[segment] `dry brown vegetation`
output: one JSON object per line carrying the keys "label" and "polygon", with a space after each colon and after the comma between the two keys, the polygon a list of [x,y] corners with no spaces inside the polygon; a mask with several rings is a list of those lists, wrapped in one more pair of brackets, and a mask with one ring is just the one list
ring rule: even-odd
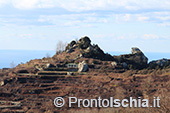
{"label": "dry brown vegetation", "polygon": [[[20,102],[22,106],[15,108],[16,107],[11,108],[9,107],[1,109],[0,108],[0,112],[11,113],[15,112],[26,113],[170,113],[170,96],[170,68],[166,67],[167,68],[148,69],[150,68],[139,69],[132,69],[124,68],[120,65],[116,66],[111,66],[112,60],[106,60],[107,57],[112,58],[108,55],[106,55],[104,60],[101,60],[103,55],[105,55],[96,44],[95,46],[102,54],[98,59],[94,56],[89,58],[80,56],[84,50],[75,47],[74,52],[67,52],[65,51],[59,54],[54,55],[52,58],[48,57],[47,58],[31,60],[25,64],[21,64],[11,69],[4,69],[0,70],[0,100],[9,101]],[[153,97],[160,96],[160,108],[99,108],[77,108],[76,105],[70,109],[67,105],[68,103],[67,98],[71,96],[84,99],[93,99],[99,97],[99,96],[104,99],[108,99],[111,97],[122,99],[131,97],[136,98],[140,97],[142,98],[149,99],[150,104],[152,104]],[[67,75],[68,69],[61,66],[70,63],[77,63],[84,61],[88,64],[89,68],[89,72],[73,72],[73,75]],[[53,104],[53,100],[59,96],[60,96],[66,99],[66,106],[60,108],[56,108]],[[54,66],[47,69],[47,64]],[[84,48],[82,44],[80,45]]]}

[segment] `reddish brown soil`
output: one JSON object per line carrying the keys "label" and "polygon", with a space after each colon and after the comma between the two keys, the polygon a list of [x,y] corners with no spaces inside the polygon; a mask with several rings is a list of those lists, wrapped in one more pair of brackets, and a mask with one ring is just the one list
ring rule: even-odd
{"label": "reddish brown soil", "polygon": [[[48,58],[33,60],[25,64],[21,64],[15,68],[7,70],[0,70],[0,80],[3,86],[0,86],[0,101],[7,101],[20,102],[22,106],[18,107],[7,108],[1,108],[0,112],[4,112],[9,113],[15,112],[26,113],[24,112],[33,113],[48,113],[71,112],[73,113],[79,111],[80,113],[83,108],[79,108],[78,109],[76,105],[70,109],[67,105],[68,97],[72,97],[71,96],[84,99],[93,99],[99,97],[108,99],[112,97],[120,99],[132,97],[136,98],[139,97],[146,98],[152,100],[154,96],[159,96],[161,100],[161,108],[157,108],[151,109],[151,112],[155,112],[166,113],[170,112],[170,107],[168,103],[170,100],[169,96],[170,94],[170,69],[161,69],[145,70],[147,69],[140,70],[136,70],[116,69],[111,66],[111,61],[102,61],[94,59],[80,58],[74,62],[79,62],[84,60],[88,62],[89,65],[92,65],[88,72],[84,73],[77,73],[73,76],[65,75],[60,76],[58,75],[49,76],[51,75],[45,75],[41,76],[36,74],[36,73],[40,72],[34,68],[35,64],[44,65],[48,63],[54,64],[64,62],[68,62],[71,60],[65,58],[66,54],[64,52],[63,54],[56,56],[52,58]],[[59,96],[65,98],[66,102],[65,106],[61,108],[56,108],[53,104],[53,100]],[[113,112],[123,112],[125,111],[124,107],[117,110]],[[74,58],[78,53],[77,52],[69,55]],[[93,108],[87,110],[87,113],[93,112]],[[98,112],[102,112],[101,108],[96,108]],[[148,109],[144,109],[140,112],[148,112]],[[129,111],[130,112],[138,112],[136,111]],[[20,71],[22,70],[28,70],[26,71]],[[25,73],[19,73],[21,72],[27,72]]]}

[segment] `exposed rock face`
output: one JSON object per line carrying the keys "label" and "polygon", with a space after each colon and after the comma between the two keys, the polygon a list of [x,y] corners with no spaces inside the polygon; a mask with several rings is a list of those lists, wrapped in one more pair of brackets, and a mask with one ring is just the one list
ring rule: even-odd
{"label": "exposed rock face", "polygon": [[5,84],[5,82],[4,81],[0,81],[0,86],[4,86]]}
{"label": "exposed rock face", "polygon": [[88,68],[89,70],[87,63],[86,65],[85,61],[84,61],[78,64],[78,72],[84,72],[88,71]]}
{"label": "exposed rock face", "polygon": [[124,68],[127,68],[128,64],[125,62],[122,63],[122,64]]}
{"label": "exposed rock face", "polygon": [[67,53],[71,53],[73,51],[73,47],[74,49],[76,45],[76,41],[73,40],[73,41],[66,46],[65,50]]}
{"label": "exposed rock face", "polygon": [[74,75],[74,73],[72,72],[67,72],[67,75]]}
{"label": "exposed rock face", "polygon": [[93,58],[103,60],[107,60],[112,61],[114,59],[111,55],[107,54],[104,53],[102,49],[100,49],[100,48],[97,44],[91,45],[91,41],[89,37],[85,36],[86,37],[82,37],[77,43],[74,41],[73,41],[67,45],[66,50],[64,50],[68,53],[70,53],[74,52],[74,51],[76,48],[81,49],[82,52],[81,53],[83,57],[89,58]]}
{"label": "exposed rock face", "polygon": [[[131,52],[133,53],[131,54],[137,55],[141,57],[140,62],[143,63],[147,64],[148,63],[148,59],[139,48],[135,47],[133,48],[132,48]],[[138,58],[138,60],[139,60],[139,59]]]}
{"label": "exposed rock face", "polygon": [[[82,37],[79,41],[72,41],[71,44],[70,42],[66,48],[66,53],[71,53],[75,51],[75,49],[80,49],[82,56],[86,58],[90,58],[99,59],[103,61],[113,61],[117,63],[117,64],[118,65],[123,67],[121,68],[134,69],[142,69],[148,66],[148,59],[139,48],[135,47],[132,48],[131,53],[132,54],[126,54],[118,56],[112,56],[109,54],[105,54],[103,50],[96,44],[91,45],[91,41],[89,37],[85,36],[86,37]],[[112,65],[116,65],[116,64],[112,64]],[[126,66],[125,64],[126,62]]]}
{"label": "exposed rock face", "polygon": [[46,68],[51,68],[56,67],[52,64],[48,63],[47,65],[46,63]]}
{"label": "exposed rock face", "polygon": [[168,59],[163,59],[155,61],[156,64],[160,66],[164,66],[167,62],[168,64]]}
{"label": "exposed rock face", "polygon": [[128,68],[131,69],[141,69],[147,67],[148,59],[143,53],[140,49],[135,47],[136,48],[132,48],[132,53],[131,54],[127,54],[118,56],[114,56],[114,58],[115,58],[117,62],[121,63],[125,62],[126,63]]}
{"label": "exposed rock face", "polygon": [[86,37],[82,37],[78,42],[78,44],[79,48],[84,49],[89,48],[87,47],[91,46],[91,39],[90,41],[89,37],[85,36]]}
{"label": "exposed rock face", "polygon": [[149,63],[149,68],[153,68],[162,67],[166,67],[170,65],[170,61],[167,59],[163,58],[163,59],[152,61]]}
{"label": "exposed rock face", "polygon": [[89,52],[91,52],[94,48],[91,46],[90,46],[84,51]]}
{"label": "exposed rock face", "polygon": [[67,49],[66,52],[69,53],[73,52],[74,51],[71,47],[71,49]]}
{"label": "exposed rock face", "polygon": [[29,73],[28,70],[24,69],[22,70],[18,70],[17,73]]}
{"label": "exposed rock face", "polygon": [[118,65],[117,62],[115,62],[115,61],[110,64],[113,66],[117,66]]}
{"label": "exposed rock face", "polygon": [[141,50],[139,48],[135,47],[133,47],[131,51],[132,54],[135,54],[141,52]]}
{"label": "exposed rock face", "polygon": [[76,44],[76,41],[73,40],[70,44],[71,48],[72,47]]}

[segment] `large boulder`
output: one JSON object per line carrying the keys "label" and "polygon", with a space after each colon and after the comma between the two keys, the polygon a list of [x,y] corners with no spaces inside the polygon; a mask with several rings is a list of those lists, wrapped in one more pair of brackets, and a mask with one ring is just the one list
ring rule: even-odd
{"label": "large boulder", "polygon": [[88,52],[92,52],[93,51],[93,47],[91,46],[90,46],[84,51]]}
{"label": "large boulder", "polygon": [[50,68],[54,68],[57,67],[52,64],[48,63],[48,65],[47,63],[45,68],[48,68],[46,69]]}
{"label": "large boulder", "polygon": [[133,47],[132,49],[131,47],[131,52],[132,54],[136,54],[142,52],[139,48],[135,47]]}
{"label": "large boulder", "polygon": [[71,48],[72,47],[76,44],[76,41],[73,40],[70,44]]}
{"label": "large boulder", "polygon": [[114,61],[110,63],[112,64],[111,65],[115,67],[119,64],[118,63]]}
{"label": "large boulder", "polygon": [[85,36],[86,37],[82,37],[78,42],[78,47],[82,49],[87,49],[90,45],[91,47],[91,41],[89,37]]}
{"label": "large boulder", "polygon": [[72,50],[76,45],[76,41],[72,40],[74,41],[72,41],[66,46],[65,50],[66,52]]}
{"label": "large boulder", "polygon": [[109,54],[105,54],[103,50],[96,44],[95,46],[95,44],[93,45],[88,47],[83,54],[83,56],[87,58],[91,58],[103,60],[108,61],[112,61],[115,59]]}
{"label": "large boulder", "polygon": [[74,51],[71,47],[71,49],[67,49],[66,52],[67,53],[72,53]]}
{"label": "large boulder", "polygon": [[5,82],[4,81],[0,81],[0,86],[4,86],[5,84]]}
{"label": "large boulder", "polygon": [[125,62],[123,62],[122,65],[125,69],[126,68],[128,67],[128,64]]}
{"label": "large boulder", "polygon": [[88,71],[89,67],[88,66],[85,62],[84,60],[83,62],[79,63],[78,66],[78,72],[84,72]]}
{"label": "large boulder", "polygon": [[131,51],[132,53],[130,54],[132,54],[139,57],[137,60],[138,61],[140,61],[136,63],[148,64],[146,63],[148,63],[148,59],[140,49],[136,47],[133,47]]}

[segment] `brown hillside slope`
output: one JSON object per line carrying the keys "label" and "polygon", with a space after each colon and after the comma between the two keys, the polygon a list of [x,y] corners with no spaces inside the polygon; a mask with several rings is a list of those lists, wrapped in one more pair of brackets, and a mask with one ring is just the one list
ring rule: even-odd
{"label": "brown hillside slope", "polygon": [[[87,37],[83,37],[77,42],[69,43],[64,52],[55,55],[51,58],[36,59],[30,61],[25,64],[21,64],[12,69],[4,70],[0,70],[0,112],[13,113],[11,112],[30,113],[72,113],[124,113],[122,112],[131,113],[137,113],[135,112],[144,113],[154,112],[159,113],[166,113],[170,112],[170,107],[169,103],[170,99],[170,68],[167,62],[165,66],[161,67],[152,64],[152,68],[146,61],[148,59],[142,59],[145,55],[139,51],[139,53],[124,55],[117,56],[113,56],[106,54],[96,45],[91,45],[91,41]],[[68,107],[68,97],[75,97],[83,99],[94,99],[100,97],[104,99],[108,99],[111,97],[122,99],[131,97],[136,98],[141,97],[149,100],[151,106],[153,98],[158,96],[160,97],[160,108],[83,108],[79,108],[75,105],[71,108]],[[66,104],[63,108],[58,108],[53,105],[53,100],[59,96],[64,98],[66,100]],[[78,64],[84,61],[88,66],[88,70],[84,71],[80,71]],[[142,66],[142,68],[138,67]]]}

